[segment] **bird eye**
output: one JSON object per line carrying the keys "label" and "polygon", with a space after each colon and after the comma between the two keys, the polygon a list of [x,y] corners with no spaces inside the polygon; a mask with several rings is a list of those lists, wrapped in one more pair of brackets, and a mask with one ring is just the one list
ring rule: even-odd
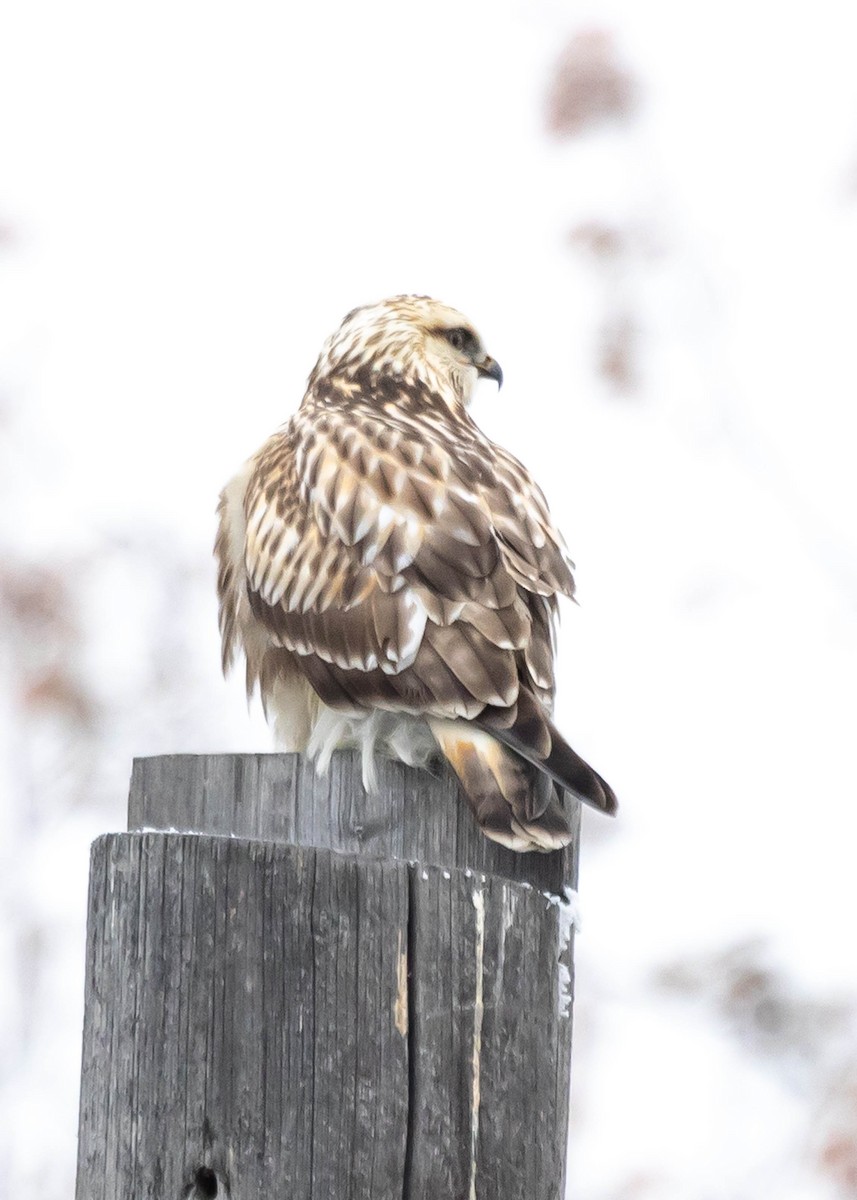
{"label": "bird eye", "polygon": [[447,339],[453,348],[458,351],[462,351],[467,343],[468,337],[468,333],[465,329],[456,328],[447,332]]}

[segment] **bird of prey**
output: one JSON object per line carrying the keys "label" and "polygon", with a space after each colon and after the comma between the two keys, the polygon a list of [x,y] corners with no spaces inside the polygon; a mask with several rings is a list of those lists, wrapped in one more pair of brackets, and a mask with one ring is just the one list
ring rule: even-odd
{"label": "bird of prey", "polygon": [[610,814],[617,808],[613,790],[567,743],[550,719],[554,695],[554,629],[558,596],[575,592],[570,561],[541,491],[519,461],[480,432],[467,410],[479,376],[502,383],[502,372],[465,316],[429,297],[399,296],[351,311],[324,345],[297,413],[250,459],[221,493],[216,547],[224,672],[243,650],[249,696],[257,687],[283,748],[309,752],[323,772],[337,746],[361,747],[364,787],[373,788],[376,749],[412,764],[423,764],[439,752],[449,761],[485,835],[517,851],[552,850],[566,845],[572,836],[562,791]]}

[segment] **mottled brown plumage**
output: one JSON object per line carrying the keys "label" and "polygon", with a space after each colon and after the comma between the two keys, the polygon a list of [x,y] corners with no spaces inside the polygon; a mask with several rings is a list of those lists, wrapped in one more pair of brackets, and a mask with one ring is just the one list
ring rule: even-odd
{"label": "mottled brown plumage", "polygon": [[406,761],[421,762],[437,747],[449,759],[486,834],[516,849],[550,849],[567,843],[570,828],[554,783],[608,813],[616,801],[608,785],[567,746],[549,719],[554,693],[554,622],[558,594],[573,595],[574,583],[562,539],[552,522],[542,493],[519,462],[481,434],[465,409],[479,374],[502,378],[471,326],[459,313],[425,297],[398,297],[351,312],[321,352],[299,412],[259,450],[221,494],[216,548],[224,670],[240,649],[246,655],[248,694],[258,685],[268,714],[287,748],[310,750],[323,768],[336,744],[359,743],[364,749],[364,781],[371,787],[376,744]]}

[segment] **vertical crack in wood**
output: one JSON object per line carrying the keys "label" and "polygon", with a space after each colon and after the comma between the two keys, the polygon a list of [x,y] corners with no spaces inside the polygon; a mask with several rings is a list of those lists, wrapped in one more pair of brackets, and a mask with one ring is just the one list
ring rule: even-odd
{"label": "vertical crack in wood", "polygon": [[[139,962],[148,962],[150,927],[148,919],[150,890],[150,858],[145,838],[140,838],[134,849],[138,855],[141,902],[137,913],[135,950]],[[131,1091],[134,1096],[140,1094],[140,1082],[147,1031],[144,1023],[136,1018],[133,1023],[133,1061],[131,1069]],[[130,1161],[132,1165],[132,1191],[136,1193],[138,1186],[140,1118],[141,1114],[133,1109],[130,1114]],[[140,972],[134,971],[134,997],[133,1010],[136,1016],[142,1007],[145,981]]]}
{"label": "vertical crack in wood", "polygon": [[310,1085],[309,1171],[309,1196],[314,1198],[315,1150],[315,1134],[317,1062],[316,1057],[318,1039],[317,1035],[319,1014],[318,1009],[316,958],[317,954],[316,923],[316,897],[318,873],[317,857],[312,858],[312,878],[310,890],[311,954],[310,960],[311,973],[313,1032],[313,1067]]}
{"label": "vertical crack in wood", "polygon": [[402,1194],[403,1200],[412,1200],[412,1179],[416,1116],[417,1083],[416,1078],[416,998],[413,983],[415,976],[415,888],[415,868],[412,864],[408,870],[405,961],[407,1061],[407,1098],[406,1135]]}
{"label": "vertical crack in wood", "polygon": [[472,897],[476,915],[476,969],[472,1057],[471,1061],[472,1077],[471,1110],[471,1154],[469,1200],[477,1200],[476,1183],[481,1087],[482,1026],[484,1013],[483,976],[485,930],[485,910],[484,893],[477,888]]}

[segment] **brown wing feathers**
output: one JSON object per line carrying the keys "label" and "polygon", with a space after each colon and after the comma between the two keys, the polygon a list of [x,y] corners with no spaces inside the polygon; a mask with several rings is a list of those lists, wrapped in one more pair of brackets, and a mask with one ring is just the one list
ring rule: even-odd
{"label": "brown wing feathers", "polygon": [[558,731],[541,704],[525,689],[521,689],[514,711],[514,720],[509,724],[507,711],[486,710],[475,719],[474,724],[491,734],[577,799],[610,815],[615,815],[618,806],[615,794],[609,784],[574,751]]}
{"label": "brown wing feathers", "polygon": [[[300,655],[302,667],[323,700],[331,706],[384,707],[471,718],[487,707],[482,726],[583,800],[610,811],[612,793],[559,738],[529,688],[548,698],[553,692],[552,624],[556,591],[573,592],[573,580],[540,494],[505,454],[498,475],[489,472],[482,457],[474,470],[474,449],[458,460],[439,443],[424,444],[368,414],[361,422],[352,405],[347,419],[325,412],[316,421],[306,412],[302,421],[304,477],[298,478],[286,435],[278,435],[261,458],[247,493],[249,596],[252,611],[282,645]],[[278,472],[279,488],[270,487],[271,470]]]}
{"label": "brown wing feathers", "polygon": [[[248,490],[248,561],[252,611],[285,646],[304,656],[313,652],[336,667],[366,671],[380,665],[426,667],[424,684],[438,705],[450,712],[461,710],[461,687],[483,703],[507,703],[515,687],[511,647],[523,643],[526,617],[517,603],[517,587],[506,569],[484,504],[454,472],[450,453],[437,445],[418,445],[414,431],[407,438],[370,416],[361,421],[353,409],[348,413],[349,439],[345,440],[334,415],[324,414],[321,425],[330,434],[326,442],[314,429],[304,459],[306,478],[293,480],[290,501],[279,499],[273,516],[265,481],[271,468],[263,456]],[[371,678],[340,679],[358,704],[372,703]],[[439,679],[431,649],[451,664],[444,683]],[[391,455],[405,447],[403,458],[414,465],[408,472]],[[278,466],[283,467],[281,440],[273,447]],[[422,636],[428,644],[422,659],[417,651]],[[467,607],[474,623],[459,620]],[[450,629],[458,627],[459,637],[450,637]],[[340,457],[346,444],[350,456]]]}
{"label": "brown wing feathers", "polygon": [[320,375],[317,367],[304,403],[295,418],[269,442],[222,496],[217,547],[225,667],[241,640],[248,658],[248,686],[259,679],[264,692],[297,671],[330,708],[366,712],[377,708],[426,716],[488,834],[517,849],[548,848],[567,842],[570,829],[553,784],[610,813],[616,810],[610,787],[567,745],[548,717],[554,690],[553,628],[558,594],[573,596],[574,583],[564,546],[551,521],[543,495],[515,458],[485,439],[464,411],[424,387],[385,377],[376,396],[368,373],[358,381]]}

